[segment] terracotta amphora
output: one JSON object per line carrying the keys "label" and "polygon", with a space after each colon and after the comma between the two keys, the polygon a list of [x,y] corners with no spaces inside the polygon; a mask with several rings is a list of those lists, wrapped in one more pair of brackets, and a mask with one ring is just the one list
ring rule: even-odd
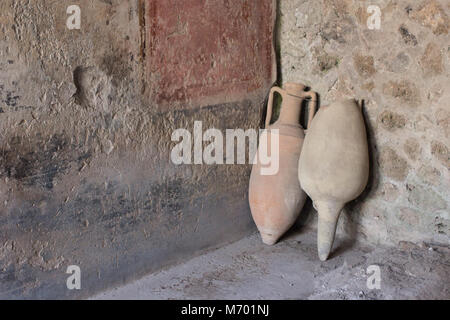
{"label": "terracotta amphora", "polygon": [[318,212],[318,253],[320,260],[326,261],[332,248],[339,216],[345,204],[359,196],[365,188],[368,180],[369,170],[369,161],[367,137],[365,125],[361,109],[354,100],[343,100],[320,108],[312,122],[304,142],[299,164],[299,178],[301,186],[313,201],[314,205]]}
{"label": "terracotta amphora", "polygon": [[[266,129],[260,136],[260,143],[257,155],[252,168],[249,189],[249,202],[253,218],[265,244],[272,245],[291,227],[299,215],[306,199],[306,194],[301,188],[298,179],[298,162],[305,134],[300,122],[301,109],[303,100],[307,98],[311,99],[308,110],[308,123],[312,120],[316,106],[316,94],[310,91],[305,92],[305,85],[293,83],[286,83],[283,89],[274,86],[270,92],[265,125]],[[269,174],[263,174],[261,170],[265,165],[258,156],[263,146],[270,153],[274,143],[278,145],[275,149],[278,154],[278,170]],[[269,125],[271,120],[274,94],[277,91],[282,97],[281,113],[278,120],[274,124]],[[276,154],[269,154],[273,159]]]}

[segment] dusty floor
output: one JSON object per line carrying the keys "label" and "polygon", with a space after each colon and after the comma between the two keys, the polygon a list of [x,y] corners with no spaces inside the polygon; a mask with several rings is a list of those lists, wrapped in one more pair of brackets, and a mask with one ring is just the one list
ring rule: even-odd
{"label": "dusty floor", "polygon": [[[299,234],[291,235],[273,247],[263,245],[257,234],[220,249],[204,254],[184,263],[145,277],[133,283],[97,295],[92,299],[450,299],[450,248],[438,245],[423,244],[419,246],[405,242],[399,244],[398,248],[378,247],[351,243],[347,241],[337,240],[333,254],[329,260],[323,263],[319,261],[316,252],[315,232],[305,231]],[[371,265],[379,265],[381,272],[381,289],[367,289],[367,268]]]}

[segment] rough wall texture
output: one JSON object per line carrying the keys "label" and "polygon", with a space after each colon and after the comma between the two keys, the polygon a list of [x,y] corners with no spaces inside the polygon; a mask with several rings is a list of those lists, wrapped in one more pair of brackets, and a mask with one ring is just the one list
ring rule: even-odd
{"label": "rough wall texture", "polygon": [[[185,52],[164,43],[169,35],[183,42],[190,40],[169,32],[176,21],[168,21],[157,29],[152,28],[153,9],[170,5],[190,16],[175,26],[186,36],[195,38],[197,31],[192,25],[201,12],[195,7],[208,4],[214,12],[212,1],[131,0],[127,1],[46,1],[6,0],[0,2],[0,298],[68,298],[83,297],[113,284],[118,284],[209,248],[237,239],[254,230],[248,206],[247,194],[249,165],[202,166],[198,165],[176,166],[170,162],[171,134],[175,128],[185,128],[191,131],[195,120],[203,121],[204,128],[259,128],[265,94],[273,81],[273,65],[272,33],[274,12],[271,1],[260,6],[258,1],[224,1],[232,7],[227,11],[228,17],[213,16],[222,23],[212,36],[225,43],[218,51],[197,35],[197,42]],[[232,86],[222,87],[226,81],[233,82],[238,64],[227,64],[225,82],[218,81],[222,61],[237,59],[234,51],[247,46],[249,39],[256,51],[247,53],[247,59],[254,68],[251,72],[239,74],[248,86],[236,96]],[[82,273],[82,290],[69,291],[66,287],[67,265],[79,265]],[[67,7],[77,3],[81,9],[81,30],[66,29]],[[223,89],[222,96],[209,92],[199,93],[184,84],[190,80],[209,82],[216,91]],[[181,58],[178,62],[192,69],[171,67],[165,73],[148,66],[167,66],[163,59],[168,56]],[[160,106],[157,99],[177,92],[184,93],[178,104]],[[196,67],[211,71],[207,76],[201,72],[190,78]],[[226,34],[227,24],[234,23],[233,34]],[[151,53],[153,46],[159,46],[159,54]],[[187,3],[196,4],[191,8],[182,8]],[[247,4],[233,7],[233,3]]]}
{"label": "rough wall texture", "polygon": [[[321,104],[325,105],[339,98],[365,99],[365,114],[371,146],[372,172],[369,186],[361,198],[347,206],[346,213],[341,219],[341,234],[352,234],[357,231],[370,241],[395,244],[400,240],[415,241],[432,241],[449,243],[450,229],[449,201],[450,179],[449,175],[450,159],[449,149],[450,119],[450,41],[449,32],[450,2],[442,0],[404,1],[398,0],[360,1],[352,0],[280,0],[278,40],[282,81],[304,82],[321,95]],[[378,5],[381,10],[381,30],[368,30],[367,21],[371,14],[366,12],[369,5]]]}

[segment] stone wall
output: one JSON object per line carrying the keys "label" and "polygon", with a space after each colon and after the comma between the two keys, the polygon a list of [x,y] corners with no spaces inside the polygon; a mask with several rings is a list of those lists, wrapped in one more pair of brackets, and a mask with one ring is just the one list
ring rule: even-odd
{"label": "stone wall", "polygon": [[[273,29],[275,13],[272,1],[265,2],[232,0],[224,2],[167,0],[55,1],[2,0],[0,4],[0,298],[72,298],[83,297],[195,255],[204,250],[242,238],[255,230],[250,214],[247,196],[250,165],[175,165],[170,160],[171,149],[177,144],[170,139],[174,130],[180,128],[193,131],[194,121],[203,121],[203,129],[259,128],[266,93],[274,81]],[[66,268],[75,264],[81,268],[81,290],[68,290]],[[75,4],[81,8],[81,29],[67,29],[68,7]],[[205,32],[215,20],[215,25]]]}
{"label": "stone wall", "polygon": [[[303,82],[320,94],[322,106],[341,98],[354,98],[365,101],[364,109],[371,147],[372,171],[368,188],[361,198],[348,205],[342,218],[340,235],[362,234],[364,239],[374,242],[396,244],[401,240],[417,242],[426,241],[448,243],[450,234],[449,196],[450,184],[449,168],[450,164],[450,89],[450,46],[449,27],[450,5],[448,1],[429,0],[417,1],[389,0],[358,1],[353,0],[279,0],[278,39],[282,82]],[[369,29],[367,21],[373,14],[367,12],[368,5],[377,5],[381,10],[381,29]]]}

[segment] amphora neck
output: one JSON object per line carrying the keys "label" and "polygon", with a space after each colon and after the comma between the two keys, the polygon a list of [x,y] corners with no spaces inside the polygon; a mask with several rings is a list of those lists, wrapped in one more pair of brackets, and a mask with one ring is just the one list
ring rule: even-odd
{"label": "amphora neck", "polygon": [[283,97],[282,105],[280,111],[279,119],[278,121],[285,124],[299,125],[301,111],[301,107],[303,98],[286,93]]}

